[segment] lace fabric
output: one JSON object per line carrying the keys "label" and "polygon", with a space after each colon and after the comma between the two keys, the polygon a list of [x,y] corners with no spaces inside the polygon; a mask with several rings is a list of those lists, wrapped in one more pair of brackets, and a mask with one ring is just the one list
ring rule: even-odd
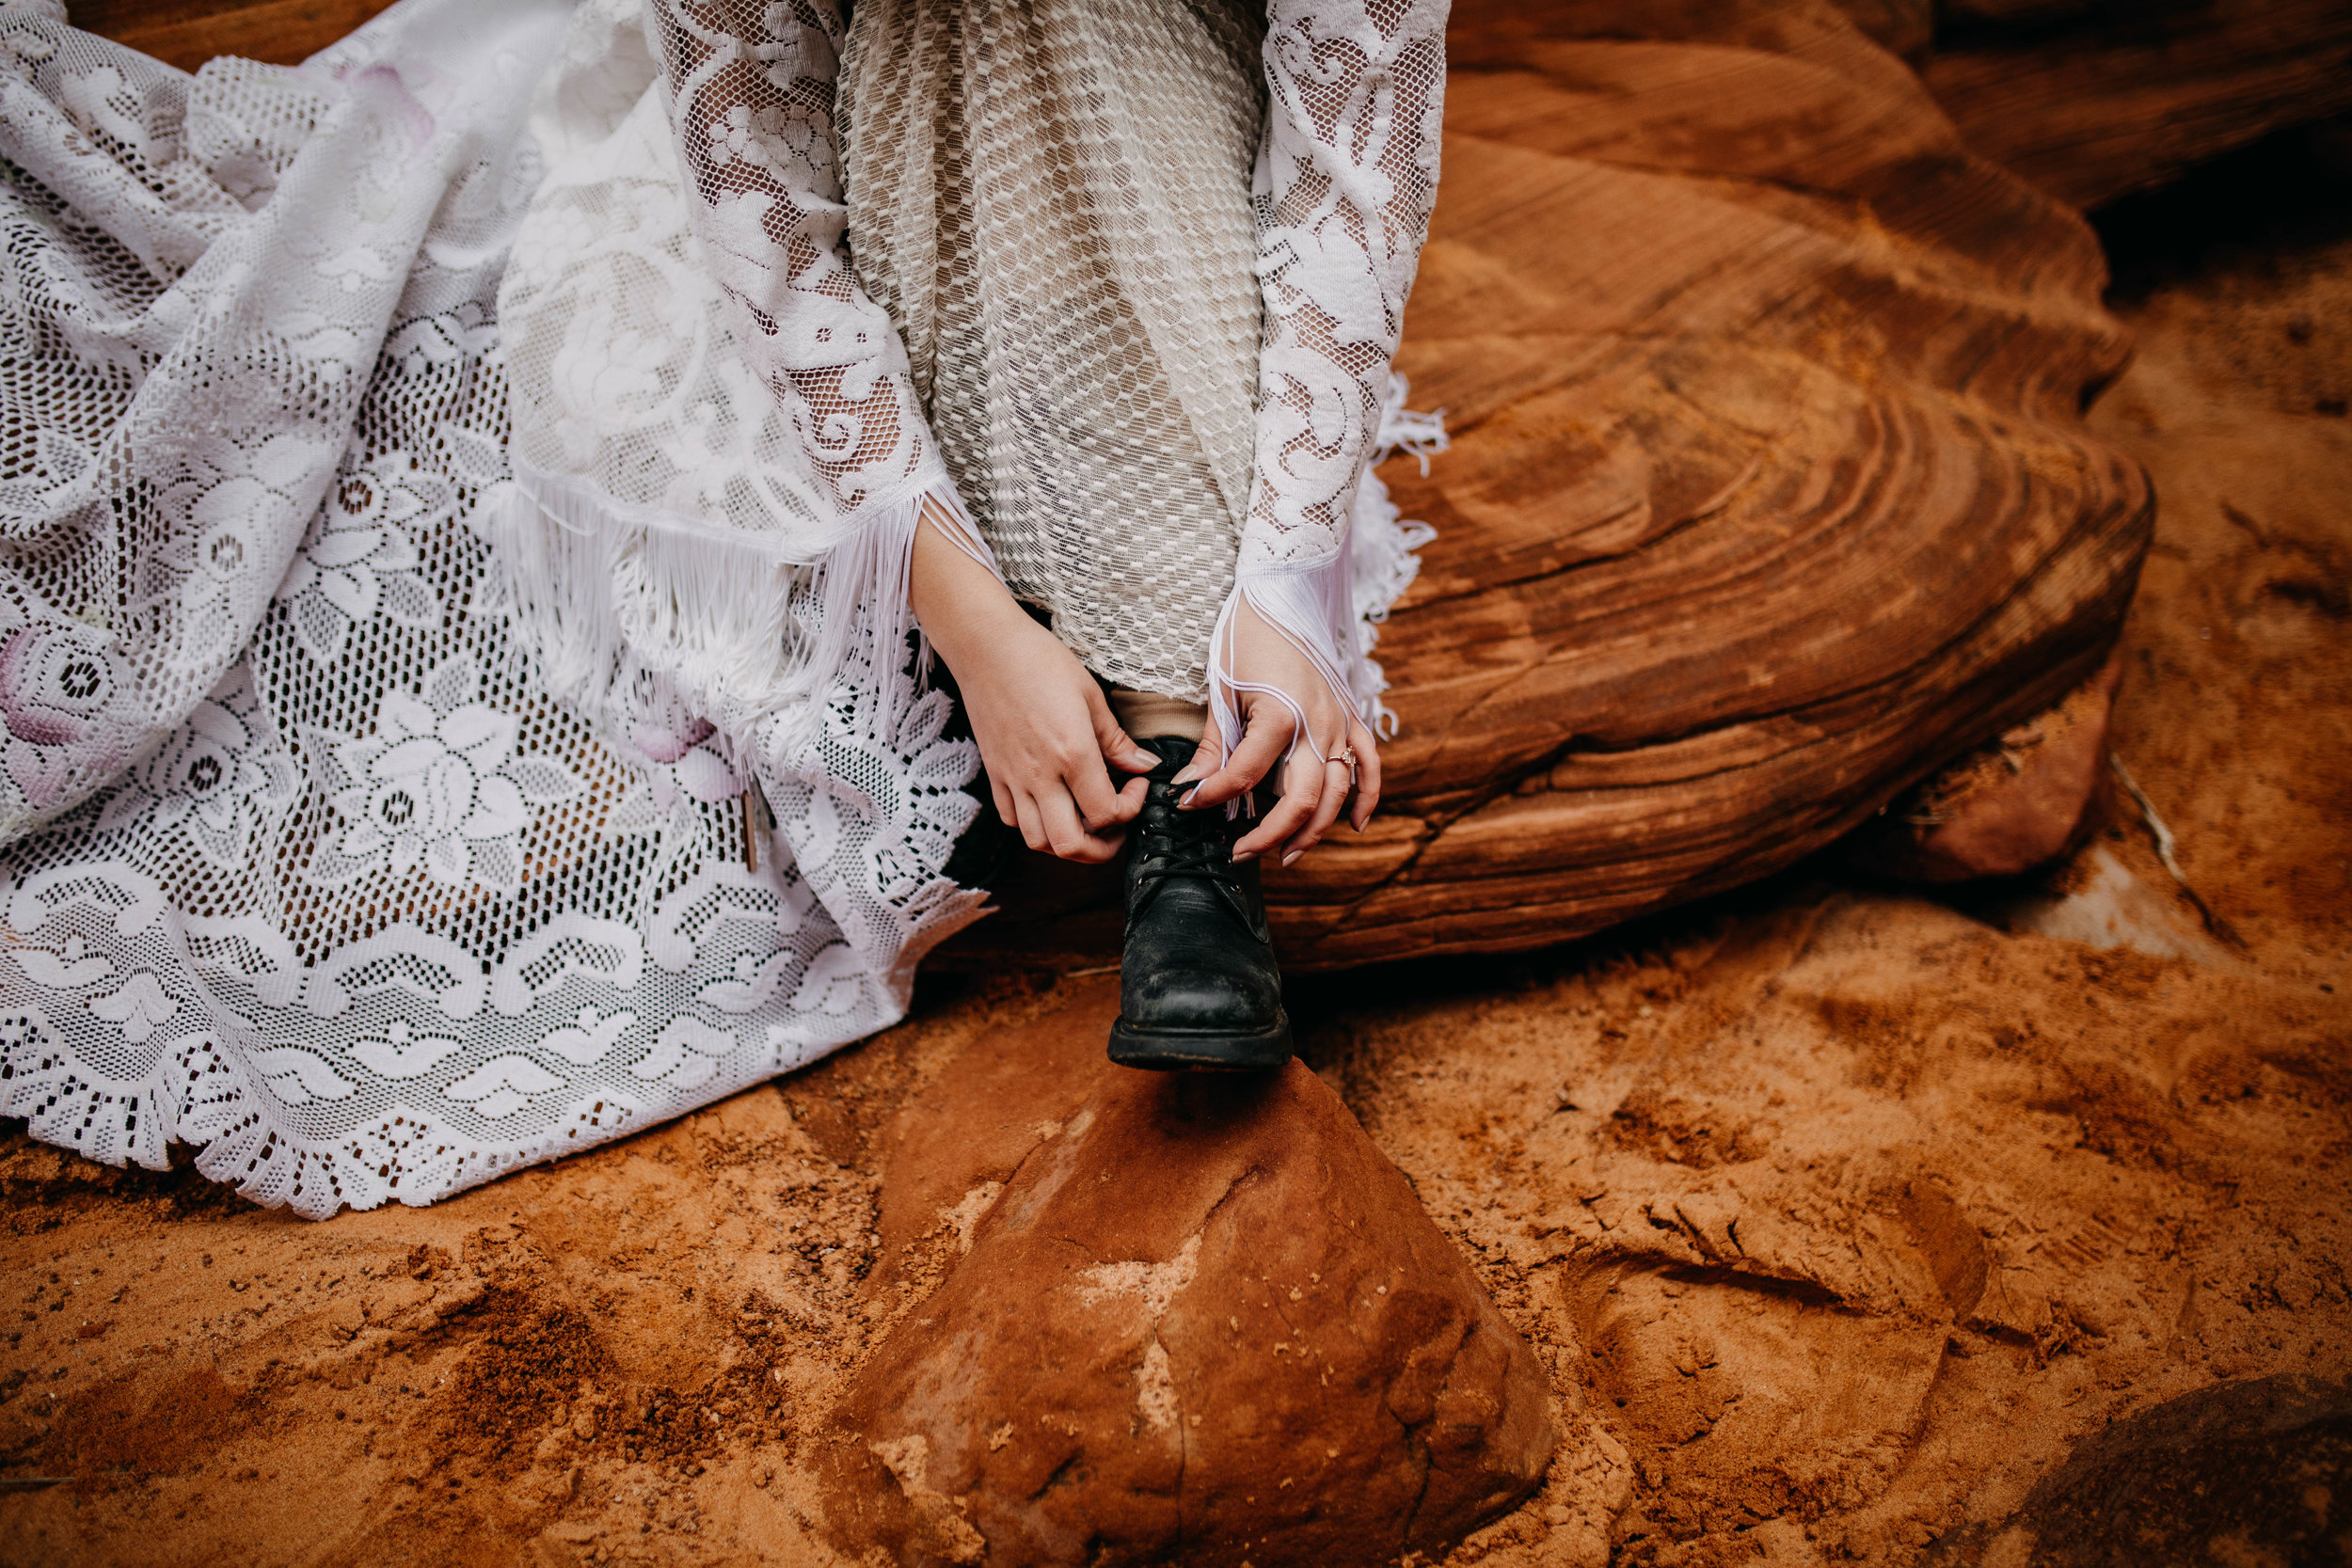
{"label": "lace fabric", "polygon": [[[750,729],[798,703],[820,675],[775,616],[783,580],[860,525],[910,536],[910,489],[961,490],[1017,593],[1047,607],[1063,640],[1115,683],[1213,702],[1232,736],[1232,671],[1210,679],[1211,624],[1244,602],[1302,645],[1336,689],[1376,723],[1380,683],[1354,602],[1350,524],[1381,442],[1391,359],[1433,197],[1442,94],[1444,6],[1287,0],[1261,15],[1228,1],[1058,0],[1009,8],[960,0],[871,0],[846,41],[831,6],[702,0],[591,0],[536,119],[553,171],[518,240],[501,307],[513,343],[517,477],[547,517],[516,517],[517,551],[576,565],[516,582],[621,583],[638,601],[537,605],[531,618],[559,691],[594,707],[613,666],[639,658],[670,675],[725,729]],[[1374,577],[1397,573],[1392,537],[1370,541]],[[738,578],[768,591],[714,594],[710,583]],[[849,267],[844,214],[855,215],[856,269]],[[843,580],[836,594],[871,597],[868,582]]]}
{"label": "lace fabric", "polygon": [[842,247],[845,215],[831,114],[840,28],[830,6],[744,0],[586,0],[558,67],[541,87],[532,123],[550,172],[516,243],[502,302],[519,397],[516,452],[526,468],[580,477],[616,510],[665,520],[675,529],[749,536],[785,557],[811,562],[851,529],[945,478],[908,378],[905,351],[888,318],[857,286]]}
{"label": "lace fabric", "polygon": [[[548,170],[516,233],[499,301],[512,396],[515,491],[493,523],[520,621],[556,692],[615,729],[626,729],[636,686],[656,677],[769,772],[794,767],[854,640],[866,666],[897,663],[908,627],[903,589],[916,511],[925,497],[958,511],[909,386],[903,350],[886,317],[856,287],[841,253],[842,205],[830,116],[838,30],[829,9],[677,0],[586,0],[536,96],[531,121]],[[879,732],[897,717],[876,709],[863,721]]]}
{"label": "lace fabric", "polygon": [[[973,747],[946,738],[946,696],[922,693],[874,616],[829,615],[822,573],[786,573],[783,614],[829,664],[774,747],[719,725],[660,668],[617,657],[596,706],[556,701],[506,541],[529,499],[507,465],[508,381],[497,302],[507,252],[544,171],[523,111],[566,36],[566,7],[532,0],[410,0],[298,71],[217,61],[193,78],[64,26],[54,7],[1,4],[0,396],[0,792],[10,819],[0,858],[0,1111],[93,1158],[159,1166],[184,1141],[205,1173],[305,1214],[434,1197],[667,1117],[882,1028],[902,1013],[914,963],[979,904],[939,874],[972,814]],[[886,582],[898,551],[834,550],[839,577]],[[755,779],[776,826],[746,830]]]}
{"label": "lace fabric", "polygon": [[[223,66],[191,78],[65,26],[54,6],[0,9],[0,219],[9,230],[7,417],[0,426],[0,836],[24,832],[79,805],[203,701],[240,653],[316,509],[367,384],[354,367],[373,359],[437,207],[474,156],[466,126],[448,123],[395,76],[345,68],[343,80]],[[367,178],[392,159],[414,161],[415,177],[389,189]],[[461,48],[485,32],[465,25],[437,42]]]}
{"label": "lace fabric", "polygon": [[1359,479],[1376,448],[1406,305],[1433,209],[1438,172],[1448,7],[1440,0],[1382,5],[1375,0],[1272,0],[1264,48],[1272,99],[1252,198],[1258,222],[1257,269],[1265,297],[1265,332],[1259,361],[1259,423],[1249,514],[1242,543],[1242,572],[1324,562],[1341,557]]}
{"label": "lace fabric", "polygon": [[[1264,51],[1272,100],[1252,192],[1266,324],[1259,368],[1259,419],[1248,519],[1243,531],[1235,590],[1220,615],[1212,644],[1211,711],[1231,748],[1242,732],[1232,656],[1239,616],[1249,613],[1294,642],[1377,734],[1394,725],[1377,698],[1384,683],[1369,657],[1370,624],[1356,609],[1362,582],[1388,575],[1397,548],[1387,531],[1393,511],[1368,525],[1373,538],[1350,538],[1352,515],[1385,508],[1386,491],[1371,492],[1370,465],[1382,453],[1427,435],[1406,412],[1391,370],[1438,182],[1446,0],[1271,0]],[[1274,693],[1299,719],[1299,739],[1328,752],[1340,736],[1305,736],[1303,716],[1291,694]]]}

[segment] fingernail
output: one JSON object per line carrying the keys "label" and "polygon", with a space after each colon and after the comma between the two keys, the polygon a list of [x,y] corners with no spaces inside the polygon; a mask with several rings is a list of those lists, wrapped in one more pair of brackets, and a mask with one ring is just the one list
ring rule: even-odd
{"label": "fingernail", "polygon": [[1197,786],[1185,794],[1179,802],[1182,807],[1191,807],[1200,791]]}
{"label": "fingernail", "polygon": [[1303,856],[1304,850],[1292,850],[1283,855],[1281,863],[1286,868],[1294,864]]}
{"label": "fingernail", "polygon": [[1236,848],[1232,853],[1232,859],[1234,863],[1239,863],[1257,859],[1257,852]]}

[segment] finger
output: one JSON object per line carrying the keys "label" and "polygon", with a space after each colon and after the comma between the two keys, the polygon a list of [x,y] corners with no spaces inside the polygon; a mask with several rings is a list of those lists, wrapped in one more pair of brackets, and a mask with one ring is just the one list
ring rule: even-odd
{"label": "finger", "polygon": [[[1190,807],[1215,806],[1236,798],[1259,783],[1288,752],[1295,725],[1288,714],[1269,703],[1253,715],[1242,739],[1229,758],[1184,802]],[[1273,708],[1272,717],[1266,717],[1267,708]]]}
{"label": "finger", "polygon": [[1089,807],[1086,812],[1089,830],[1098,834],[1108,832],[1115,834],[1138,816],[1147,798],[1150,780],[1138,774],[1130,776],[1123,785],[1109,794],[1108,802],[1101,814]]}
{"label": "finger", "polygon": [[1057,857],[1074,863],[1103,864],[1116,858],[1124,844],[1124,829],[1115,829],[1101,832],[1087,832],[1068,852],[1057,851]]}
{"label": "finger", "polygon": [[1331,760],[1324,763],[1325,780],[1320,799],[1305,828],[1285,843],[1280,858],[1285,866],[1295,863],[1305,851],[1319,842],[1336,819],[1346,800],[1350,787],[1349,767],[1344,761]]}
{"label": "finger", "polygon": [[1099,842],[1087,832],[1074,802],[1066,791],[1052,790],[1038,802],[1043,828],[1053,853],[1066,860],[1088,862],[1103,858]]}
{"label": "finger", "polygon": [[1032,797],[1022,794],[1015,796],[1016,822],[1028,847],[1039,852],[1051,852],[1051,847],[1043,826],[1042,818]]}
{"label": "finger", "polygon": [[1377,742],[1368,728],[1359,721],[1350,726],[1350,742],[1358,760],[1352,824],[1358,832],[1364,832],[1379,800],[1382,773]]}
{"label": "finger", "polygon": [[1120,794],[1114,786],[1102,760],[1089,752],[1071,758],[1061,770],[1060,781],[1074,802],[1087,829],[1100,831],[1130,819],[1135,813],[1123,807]]}
{"label": "finger", "polygon": [[1288,839],[1311,818],[1325,790],[1323,777],[1326,770],[1302,755],[1300,762],[1285,770],[1283,795],[1263,819],[1234,847],[1236,860],[1265,853]]}
{"label": "finger", "polygon": [[1225,754],[1221,736],[1212,719],[1204,727],[1204,733],[1197,744],[1192,756],[1175,775],[1172,782],[1178,786],[1212,776],[1222,766]]}
{"label": "finger", "polygon": [[1014,797],[1004,782],[990,774],[989,780],[994,805],[1001,821],[1008,828],[1018,827],[1018,814]]}
{"label": "finger", "polygon": [[1108,763],[1127,772],[1148,772],[1158,764],[1159,758],[1130,736],[1117,721],[1101,689],[1089,681],[1086,690],[1089,720],[1101,756]]}
{"label": "finger", "polygon": [[1083,840],[1062,856],[1076,863],[1100,864],[1115,859],[1124,845],[1125,830],[1123,823],[1107,826],[1083,829]]}

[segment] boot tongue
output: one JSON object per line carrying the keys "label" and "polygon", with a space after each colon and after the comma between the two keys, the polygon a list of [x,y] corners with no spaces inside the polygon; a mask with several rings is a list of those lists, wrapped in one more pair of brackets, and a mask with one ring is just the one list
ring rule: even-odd
{"label": "boot tongue", "polygon": [[1181,812],[1178,803],[1194,784],[1178,786],[1174,778],[1192,758],[1197,743],[1181,736],[1165,736],[1146,738],[1138,743],[1145,749],[1156,754],[1160,760],[1146,776],[1148,780],[1145,813],[1167,812],[1181,818],[1200,816],[1222,816],[1215,811],[1200,814]]}
{"label": "boot tongue", "polygon": [[1228,816],[1224,810],[1215,807],[1187,811],[1179,804],[1183,792],[1176,786],[1153,777],[1138,828],[1142,829],[1142,848],[1150,852],[1149,858],[1154,862],[1168,860],[1169,854],[1153,844],[1154,839],[1166,843],[1176,858],[1186,863],[1205,853],[1230,860]]}
{"label": "boot tongue", "polygon": [[1156,783],[1169,780],[1188,763],[1198,748],[1198,742],[1179,736],[1158,736],[1140,739],[1138,746],[1161,759],[1148,775]]}

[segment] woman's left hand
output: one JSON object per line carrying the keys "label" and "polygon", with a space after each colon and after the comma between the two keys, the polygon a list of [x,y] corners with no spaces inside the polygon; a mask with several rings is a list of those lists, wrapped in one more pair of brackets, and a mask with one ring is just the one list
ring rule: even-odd
{"label": "woman's left hand", "polygon": [[1379,798],[1380,768],[1376,738],[1302,652],[1261,620],[1244,600],[1234,616],[1232,670],[1238,683],[1273,689],[1289,695],[1305,714],[1308,734],[1301,742],[1292,710],[1267,691],[1238,690],[1234,702],[1245,722],[1243,737],[1228,758],[1213,721],[1192,761],[1176,776],[1176,782],[1203,781],[1183,803],[1190,810],[1221,806],[1254,786],[1279,766],[1280,795],[1276,804],[1234,847],[1236,861],[1279,849],[1282,864],[1289,865],[1321,839],[1354,797],[1351,823],[1359,833],[1368,823]]}

